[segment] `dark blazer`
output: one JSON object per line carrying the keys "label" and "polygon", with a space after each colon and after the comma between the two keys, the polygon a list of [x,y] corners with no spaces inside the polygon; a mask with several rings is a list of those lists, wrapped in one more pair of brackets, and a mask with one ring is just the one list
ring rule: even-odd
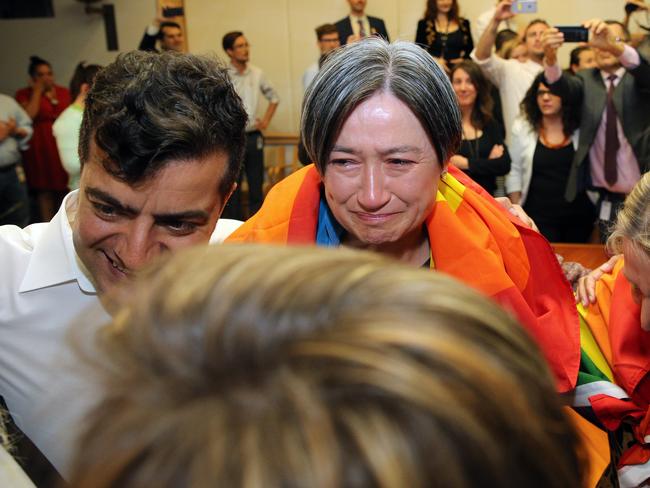
{"label": "dark blazer", "polygon": [[[571,92],[576,91],[582,98],[580,132],[578,147],[575,154],[566,190],[566,199],[572,201],[579,189],[584,189],[589,180],[589,169],[587,164],[589,151],[594,141],[606,107],[607,90],[599,69],[595,68],[580,71],[576,76],[563,75],[556,83],[561,84]],[[642,174],[650,170],[650,66],[647,60],[640,56],[640,66],[626,72],[614,91],[614,103],[625,135],[637,159]]]}
{"label": "dark blazer", "polygon": [[[338,31],[341,45],[345,45],[349,36],[353,34],[352,26],[348,16],[335,23],[335,25]],[[368,19],[372,33],[375,33],[388,41],[390,41],[388,33],[383,20],[379,18],[368,16]]]}

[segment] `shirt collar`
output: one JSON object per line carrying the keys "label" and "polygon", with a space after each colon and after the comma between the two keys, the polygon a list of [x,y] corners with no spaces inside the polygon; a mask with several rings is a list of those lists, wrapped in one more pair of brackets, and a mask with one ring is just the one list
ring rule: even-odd
{"label": "shirt collar", "polygon": [[[616,81],[615,79],[615,84],[618,84],[624,75],[626,71],[626,69],[625,68],[621,66],[620,68],[616,70],[613,74],[617,76]],[[601,70],[600,69],[600,73],[602,78],[605,83],[606,86],[608,86],[608,78],[611,74]]]}
{"label": "shirt collar", "polygon": [[352,14],[349,15],[350,22],[356,25],[355,23],[360,20],[365,23],[366,22],[368,22],[368,18],[366,14],[364,12],[364,15],[360,17],[356,16]]}
{"label": "shirt collar", "polygon": [[250,71],[250,63],[247,63],[247,64],[244,71],[240,73],[235,66],[231,63],[228,64],[228,69],[233,75],[238,76],[243,76],[247,75]]}
{"label": "shirt collar", "polygon": [[78,201],[78,189],[66,196],[59,210],[52,220],[45,225],[44,232],[35,243],[31,258],[24,277],[19,289],[21,293],[69,282],[76,281],[83,292],[91,294],[96,294],[95,288],[88,277],[88,273],[81,263],[74,248],[71,225],[69,217],[76,213]]}

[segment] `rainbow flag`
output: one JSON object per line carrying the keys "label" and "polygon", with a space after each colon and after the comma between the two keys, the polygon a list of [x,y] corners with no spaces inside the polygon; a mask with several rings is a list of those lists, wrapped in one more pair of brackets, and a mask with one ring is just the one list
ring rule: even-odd
{"label": "rainbow flag", "polygon": [[596,303],[586,308],[578,306],[581,323],[581,365],[573,406],[587,416],[591,415],[608,430],[615,431],[625,422],[631,424],[635,443],[623,452],[617,464],[619,483],[622,488],[632,488],[640,485],[650,478],[650,377],[648,373],[650,366],[650,335],[640,328],[640,308],[633,298],[630,285],[622,272],[624,260],[620,259],[612,273],[603,276],[596,285]]}
{"label": "rainbow flag", "polygon": [[[555,376],[558,392],[572,391],[576,384],[580,361],[579,324],[572,292],[549,245],[541,235],[522,225],[498,204],[479,186],[461,172],[452,167],[439,181],[437,203],[425,222],[431,245],[431,267],[454,277],[493,298],[517,317],[540,346]],[[268,242],[294,244],[315,243],[320,198],[321,180],[315,168],[310,165],[289,176],[272,188],[259,212],[246,222],[226,240],[232,242]]]}

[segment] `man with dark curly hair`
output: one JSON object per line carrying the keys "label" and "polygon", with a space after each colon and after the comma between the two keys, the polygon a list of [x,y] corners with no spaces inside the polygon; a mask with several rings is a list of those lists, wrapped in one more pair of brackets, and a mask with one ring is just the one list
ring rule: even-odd
{"label": "man with dark curly hair", "polygon": [[[0,362],[11,367],[0,367],[0,391],[18,424],[59,470],[65,471],[67,429],[59,427],[67,408],[53,409],[44,401],[55,387],[50,371],[59,377],[64,376],[54,362],[67,354],[65,336],[70,324],[99,300],[110,311],[108,298],[124,288],[138,270],[163,253],[225,237],[233,230],[233,224],[216,226],[222,209],[236,185],[245,139],[246,114],[222,64],[201,56],[136,51],[122,55],[98,73],[86,100],[79,145],[81,173],[79,190],[69,194],[51,222],[32,225],[24,229],[14,226],[0,226]],[[103,308],[97,321],[102,322],[108,318]]]}

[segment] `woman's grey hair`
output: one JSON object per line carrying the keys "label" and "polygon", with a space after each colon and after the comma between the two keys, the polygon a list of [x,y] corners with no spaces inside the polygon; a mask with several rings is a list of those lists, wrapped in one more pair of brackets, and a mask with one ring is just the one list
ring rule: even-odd
{"label": "woman's grey hair", "polygon": [[457,150],[462,136],[461,117],[454,92],[447,76],[427,52],[413,43],[401,41],[390,43],[375,36],[343,47],[330,55],[306,92],[302,107],[301,130],[303,143],[311,159],[320,173],[324,174],[331,151],[345,121],[356,107],[376,93],[383,91],[391,93],[407,105],[419,120],[430,139],[440,163],[446,162]]}

